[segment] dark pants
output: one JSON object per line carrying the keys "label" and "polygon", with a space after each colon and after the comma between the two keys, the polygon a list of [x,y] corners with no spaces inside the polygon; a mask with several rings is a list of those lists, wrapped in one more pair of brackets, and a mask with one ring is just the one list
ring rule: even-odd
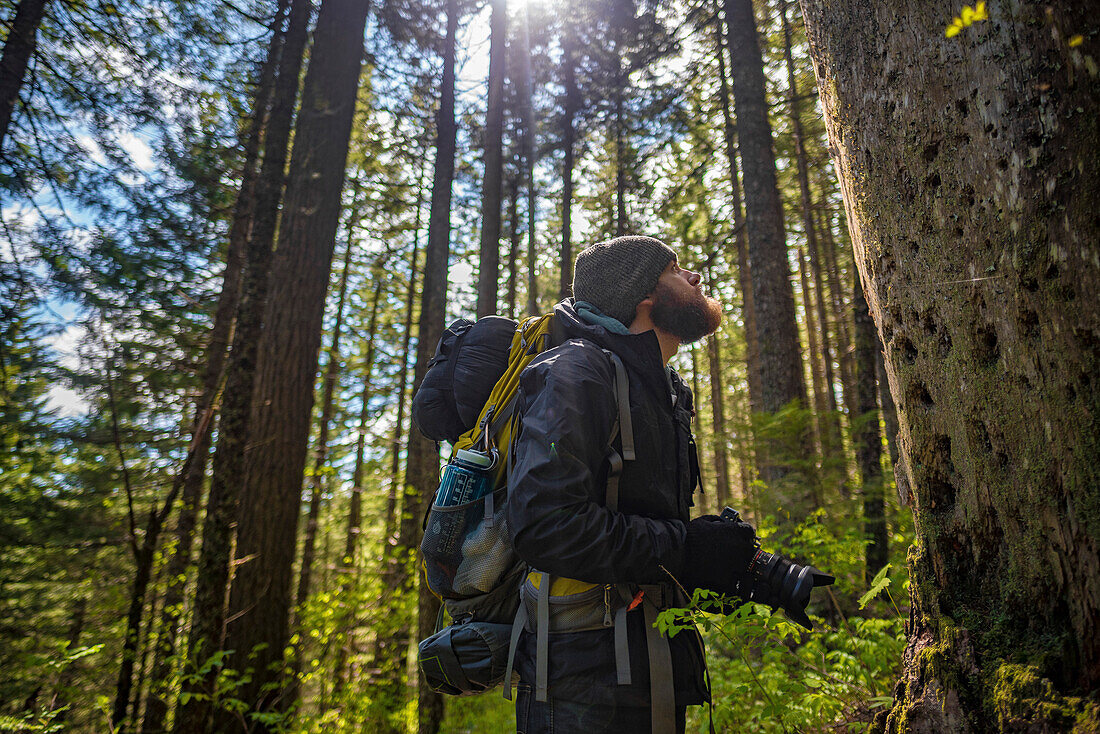
{"label": "dark pants", "polygon": [[[546,702],[535,701],[534,691],[530,686],[521,683],[518,687],[516,698],[516,714],[517,734],[648,734],[651,730],[650,708],[646,707],[610,706],[551,699]],[[686,707],[676,707],[677,731],[683,734],[686,726]]]}

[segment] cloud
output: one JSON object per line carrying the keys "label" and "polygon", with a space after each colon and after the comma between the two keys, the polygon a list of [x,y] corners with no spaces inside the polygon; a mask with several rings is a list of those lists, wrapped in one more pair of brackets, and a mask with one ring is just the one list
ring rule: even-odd
{"label": "cloud", "polygon": [[87,413],[91,406],[75,391],[69,388],[58,386],[54,386],[47,394],[47,410],[57,411],[61,417],[73,417]]}
{"label": "cloud", "polygon": [[155,163],[153,157],[153,150],[143,139],[129,132],[118,135],[118,143],[123,150],[128,153],[138,168],[144,171],[152,171],[155,167]]}

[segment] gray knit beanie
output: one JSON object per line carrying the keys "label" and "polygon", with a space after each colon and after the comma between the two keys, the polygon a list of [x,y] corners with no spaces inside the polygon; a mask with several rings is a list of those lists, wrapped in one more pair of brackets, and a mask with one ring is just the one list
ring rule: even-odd
{"label": "gray knit beanie", "polygon": [[574,270],[573,293],[576,300],[590,303],[607,315],[628,326],[633,321],[637,304],[653,291],[662,272],[669,264],[677,259],[674,251],[659,240],[644,236],[624,236],[595,244],[582,251],[577,257]]}

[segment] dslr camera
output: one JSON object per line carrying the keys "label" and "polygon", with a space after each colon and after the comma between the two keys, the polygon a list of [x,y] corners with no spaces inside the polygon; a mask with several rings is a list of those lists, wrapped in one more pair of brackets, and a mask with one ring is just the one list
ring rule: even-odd
{"label": "dslr camera", "polygon": [[[773,608],[782,608],[789,619],[807,629],[812,629],[813,625],[805,612],[814,587],[832,585],[836,579],[811,566],[800,565],[780,555],[767,552],[761,549],[757,542],[755,555],[749,565],[744,579],[739,583],[737,594],[747,601],[763,603]],[[732,522],[742,522],[740,514],[728,505],[720,515],[721,519]]]}

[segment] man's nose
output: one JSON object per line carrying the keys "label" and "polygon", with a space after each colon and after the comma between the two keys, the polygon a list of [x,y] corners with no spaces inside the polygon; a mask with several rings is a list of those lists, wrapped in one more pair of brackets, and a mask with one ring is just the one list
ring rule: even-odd
{"label": "man's nose", "polygon": [[686,271],[688,273],[687,278],[688,283],[693,286],[697,286],[701,281],[701,274],[696,272]]}

